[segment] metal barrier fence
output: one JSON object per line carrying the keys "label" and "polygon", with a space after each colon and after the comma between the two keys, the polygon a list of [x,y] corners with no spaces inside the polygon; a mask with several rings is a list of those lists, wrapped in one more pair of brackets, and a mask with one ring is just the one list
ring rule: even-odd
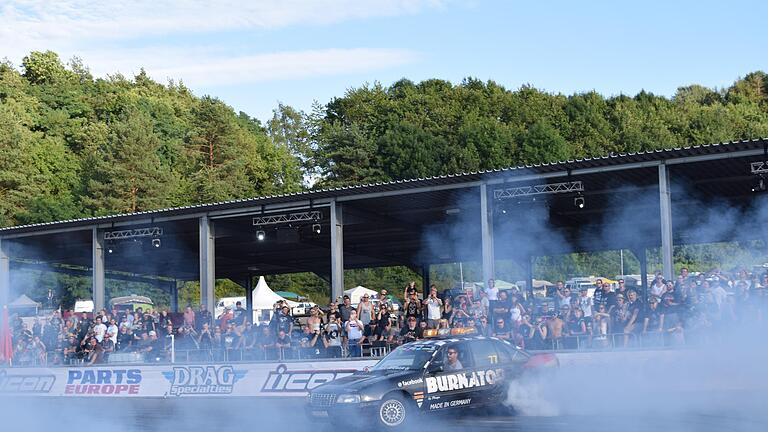
{"label": "metal barrier fence", "polygon": [[[242,349],[175,349],[175,344],[170,343],[163,352],[155,352],[150,355],[134,352],[113,352],[104,361],[111,363],[205,363],[230,362],[305,360],[335,358],[382,358],[399,344],[361,344],[358,349],[351,350],[346,346],[323,348],[302,348],[298,347],[262,349],[258,348]],[[607,351],[627,348],[636,349],[649,349],[686,346],[699,346],[711,344],[720,338],[727,338],[729,333],[705,332],[688,332],[683,336],[683,332],[651,332],[647,333],[625,333],[577,335],[545,340],[535,344],[527,340],[524,348],[530,351]],[[61,352],[49,351],[46,356],[28,358],[24,361],[14,362],[13,366],[50,366],[58,364],[79,365],[86,363],[85,359],[74,357],[64,358],[62,362],[57,362],[52,359],[62,357]]]}

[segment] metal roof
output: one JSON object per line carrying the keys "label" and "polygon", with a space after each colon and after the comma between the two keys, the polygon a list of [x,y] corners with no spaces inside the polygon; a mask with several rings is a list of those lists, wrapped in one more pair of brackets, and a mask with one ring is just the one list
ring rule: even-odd
{"label": "metal roof", "polygon": [[572,173],[576,175],[579,170],[593,169],[597,170],[626,165],[710,156],[727,158],[729,153],[763,150],[768,143],[768,137],[748,140],[735,141],[693,146],[604,155],[596,157],[528,165],[419,178],[338,187],[217,202],[114,215],[100,216],[0,228],[0,235],[70,227],[87,226],[98,224],[170,216],[180,216],[265,205],[276,203],[286,203],[341,198],[356,199],[372,193],[401,192],[406,193],[410,190],[440,186],[460,185],[464,184],[468,186],[481,181],[514,181],[526,176],[536,177],[559,173]]}

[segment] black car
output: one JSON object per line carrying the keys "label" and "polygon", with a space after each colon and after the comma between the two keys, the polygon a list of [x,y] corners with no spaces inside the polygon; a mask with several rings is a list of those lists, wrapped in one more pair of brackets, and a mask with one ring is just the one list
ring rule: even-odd
{"label": "black car", "polygon": [[373,421],[385,429],[397,427],[423,414],[480,408],[505,402],[509,381],[533,367],[556,366],[557,358],[550,354],[533,356],[503,340],[478,336],[464,337],[448,337],[410,342],[397,348],[371,368],[317,387],[310,392],[306,409],[309,418],[329,420],[333,424],[371,426]]}

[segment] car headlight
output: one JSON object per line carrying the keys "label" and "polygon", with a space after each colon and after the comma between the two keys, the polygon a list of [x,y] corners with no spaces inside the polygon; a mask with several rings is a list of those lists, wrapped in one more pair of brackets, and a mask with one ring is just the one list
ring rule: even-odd
{"label": "car headlight", "polygon": [[361,400],[359,395],[355,394],[342,394],[337,397],[336,403],[343,404],[349,404],[360,403]]}

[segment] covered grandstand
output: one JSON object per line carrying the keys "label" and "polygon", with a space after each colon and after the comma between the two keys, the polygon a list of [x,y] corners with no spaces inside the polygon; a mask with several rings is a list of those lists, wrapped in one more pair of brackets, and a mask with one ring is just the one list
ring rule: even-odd
{"label": "covered grandstand", "polygon": [[[146,281],[167,287],[175,309],[177,281],[200,280],[201,297],[210,311],[214,308],[214,286],[216,278],[230,278],[251,291],[253,276],[311,271],[330,282],[332,299],[344,291],[344,269],[403,265],[423,274],[427,284],[430,265],[471,261],[482,263],[484,281],[492,278],[497,260],[513,260],[530,269],[531,257],[580,251],[628,249],[634,251],[645,268],[645,249],[660,247],[665,277],[673,276],[672,251],[675,244],[763,239],[761,213],[752,211],[763,198],[768,148],[766,138],[734,142],[606,156],[595,158],[303,192],[135,213],[12,227],[0,229],[0,303],[8,303],[17,270],[33,269],[91,276],[94,307],[100,309],[106,305],[105,279]],[[702,203],[717,203],[751,216],[740,223],[714,230],[699,230]],[[594,240],[610,237],[610,244]]]}

